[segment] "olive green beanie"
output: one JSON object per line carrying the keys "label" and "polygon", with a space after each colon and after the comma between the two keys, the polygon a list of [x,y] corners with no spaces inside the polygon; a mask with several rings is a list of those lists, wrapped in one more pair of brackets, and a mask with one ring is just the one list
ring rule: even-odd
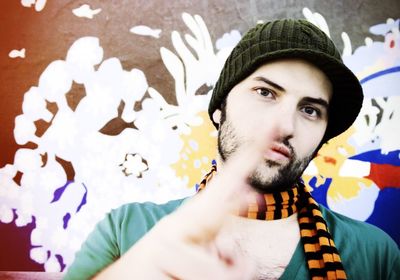
{"label": "olive green beanie", "polygon": [[362,106],[363,96],[362,88],[357,78],[343,63],[339,52],[330,38],[316,26],[305,20],[283,19],[256,25],[246,33],[228,57],[213,91],[208,111],[210,118],[218,129],[218,125],[213,121],[212,116],[215,110],[220,109],[222,103],[233,87],[251,74],[260,66],[272,60],[288,58],[298,58],[306,60],[315,65],[327,75],[333,85],[333,94],[329,109],[329,117],[328,126],[323,141],[324,142],[345,131],[355,120]]}

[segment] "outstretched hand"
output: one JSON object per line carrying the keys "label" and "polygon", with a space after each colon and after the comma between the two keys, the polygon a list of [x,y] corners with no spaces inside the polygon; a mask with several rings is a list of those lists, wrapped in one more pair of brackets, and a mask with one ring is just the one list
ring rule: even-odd
{"label": "outstretched hand", "polygon": [[229,248],[216,248],[214,241],[230,215],[234,212],[246,196],[250,187],[247,182],[249,176],[263,159],[265,152],[271,145],[274,139],[275,130],[265,132],[266,137],[260,137],[259,143],[253,143],[239,150],[220,166],[218,172],[207,185],[205,189],[185,203],[174,212],[161,220],[125,254],[121,258],[97,275],[98,279],[183,279],[187,280],[204,279],[253,279],[253,266],[247,260],[230,252]]}

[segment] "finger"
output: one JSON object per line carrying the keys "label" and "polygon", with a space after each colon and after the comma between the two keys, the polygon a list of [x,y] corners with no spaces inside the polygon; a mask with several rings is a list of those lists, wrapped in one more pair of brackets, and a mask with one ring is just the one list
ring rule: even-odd
{"label": "finger", "polygon": [[[249,277],[252,272],[244,262],[236,258],[232,263],[228,264],[223,260],[219,258],[217,254],[211,254],[202,247],[195,245],[180,244],[166,244],[160,252],[158,259],[156,261],[159,270],[176,279],[188,279],[192,280],[203,279],[245,279]],[[166,254],[170,255],[168,258],[162,257]],[[170,251],[171,245],[174,249],[173,252]]]}
{"label": "finger", "polygon": [[277,132],[273,128],[264,131],[262,135],[251,145],[241,148],[235,153],[220,167],[217,175],[213,177],[209,183],[207,188],[197,195],[175,212],[172,218],[176,219],[177,231],[186,237],[196,242],[206,242],[213,239],[223,224],[227,216],[237,210],[238,206],[242,201],[247,199],[249,188],[247,181],[248,177],[255,169],[258,164],[263,160],[263,156],[274,140]]}
{"label": "finger", "polygon": [[[219,168],[218,174],[211,181],[208,188],[206,189],[208,202],[214,200],[211,198],[230,200],[234,196],[235,198],[238,193],[242,193],[246,188],[248,186],[247,181],[249,177],[254,171],[259,163],[264,160],[265,153],[271,146],[278,134],[278,132],[274,127],[262,130],[259,137],[255,139],[253,143],[243,145],[222,164]],[[229,204],[227,204],[227,205],[229,209]]]}
{"label": "finger", "polygon": [[228,240],[220,235],[218,235],[214,241],[209,244],[209,252],[210,252],[218,256],[218,258],[224,261],[228,266],[232,266],[238,272],[234,274],[243,276],[233,279],[253,279],[256,271],[254,262],[253,262],[247,257],[242,253],[240,253],[236,250],[237,246],[233,240],[228,238]]}

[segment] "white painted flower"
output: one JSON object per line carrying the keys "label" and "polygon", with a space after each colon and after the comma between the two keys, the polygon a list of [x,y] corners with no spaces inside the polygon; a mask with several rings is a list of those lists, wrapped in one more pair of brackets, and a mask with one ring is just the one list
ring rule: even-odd
{"label": "white painted flower", "polygon": [[36,142],[37,138],[35,134],[36,131],[36,127],[33,121],[23,114],[16,117],[15,119],[14,136],[17,144],[22,145],[23,145],[29,142]]}
{"label": "white painted flower", "polygon": [[22,6],[30,8],[34,3],[35,7],[35,10],[38,12],[42,11],[44,9],[47,0],[21,0],[21,2]]}
{"label": "white painted flower", "polygon": [[47,252],[44,248],[38,247],[34,248],[33,247],[30,251],[30,255],[31,259],[40,264],[44,264],[47,260]]}
{"label": "white painted flower", "polygon": [[235,45],[240,41],[241,37],[241,35],[238,30],[233,30],[231,31],[223,34],[223,36],[216,41],[216,48],[219,50],[223,50],[225,49],[232,50]]}
{"label": "white painted flower", "polygon": [[[200,125],[202,121],[197,115],[200,111],[207,110],[212,87],[216,82],[225,61],[240,37],[237,31],[232,31],[218,40],[217,52],[214,51],[213,43],[208,30],[202,18],[198,15],[192,16],[186,13],[182,13],[182,19],[194,35],[186,34],[184,35],[185,42],[177,31],[173,31],[171,37],[173,45],[177,54],[163,47],[160,50],[161,57],[166,67],[175,81],[175,90],[178,106],[173,107],[169,106],[165,106],[165,111],[171,115],[171,122],[177,123],[177,128],[180,133],[188,134],[191,125]],[[163,108],[166,102],[162,100],[161,95],[154,89],[148,92],[158,101]],[[195,95],[196,91],[203,85],[209,86],[210,90],[204,95]]]}
{"label": "white painted flower", "polygon": [[12,210],[4,205],[3,205],[1,206],[0,207],[0,221],[7,224],[12,222],[14,218],[14,215]]}
{"label": "white painted flower", "polygon": [[305,7],[302,11],[305,18],[310,22],[321,29],[328,37],[330,37],[330,33],[328,25],[325,19],[321,14],[316,12],[312,12],[309,8]]}
{"label": "white painted flower", "polygon": [[141,177],[142,176],[142,172],[148,169],[147,165],[143,162],[143,160],[141,156],[137,154],[133,155],[132,154],[128,154],[125,161],[122,165],[125,174],[129,175],[133,175],[137,177]]}
{"label": "white painted flower", "polygon": [[22,106],[23,115],[28,119],[32,121],[36,121],[41,119],[47,122],[50,122],[53,115],[50,111],[47,110],[46,105],[46,101],[44,97],[39,92],[37,87],[31,87],[24,95]]}
{"label": "white painted flower", "polygon": [[87,82],[91,79],[95,72],[94,67],[102,61],[103,57],[103,50],[99,43],[99,39],[96,37],[91,37],[86,37],[80,38],[73,43],[67,52],[66,61],[68,72],[71,76],[74,81],[78,83],[83,83]]}
{"label": "white painted flower", "polygon": [[[16,221],[17,226],[25,225],[35,217],[37,222],[31,236],[32,243],[42,249],[32,250],[31,255],[33,259],[44,264],[47,271],[57,271],[62,268],[55,254],[61,255],[65,264],[70,264],[80,244],[106,212],[124,203],[135,201],[152,201],[160,203],[193,194],[194,190],[187,187],[188,179],[177,177],[172,165],[177,162],[183,143],[179,135],[190,132],[190,126],[202,124],[202,119],[196,115],[207,108],[210,93],[196,96],[195,91],[204,84],[210,87],[215,83],[219,70],[230,51],[229,42],[233,42],[238,35],[234,32],[221,39],[220,50],[216,54],[207,29],[201,17],[184,14],[183,19],[195,36],[185,35],[186,42],[197,52],[196,57],[188,54],[188,46],[182,44],[181,35],[174,31],[172,41],[180,57],[163,48],[161,54],[176,83],[178,105],[169,105],[158,91],[149,87],[144,73],[138,69],[124,70],[118,58],[109,58],[103,61],[103,50],[97,37],[84,37],[75,41],[68,50],[66,59],[51,62],[40,76],[38,86],[32,87],[24,95],[23,114],[17,117],[14,136],[18,144],[35,143],[38,147],[33,150],[20,148],[16,153],[14,164],[0,169],[2,213],[1,220],[7,222],[13,220],[12,209],[16,209],[18,216]],[[133,122],[136,128],[127,128],[117,135],[106,135],[100,132],[104,125],[117,116],[126,122]],[[66,94],[70,92],[73,83],[83,84],[85,94],[73,112],[66,101]],[[52,123],[40,138],[36,136],[35,121],[41,119]],[[67,181],[65,170],[56,158],[70,163],[75,173],[73,181]],[[46,109],[46,101],[56,103],[58,110],[54,115]],[[144,100],[140,111],[134,111],[135,103],[142,100],[147,90],[150,96]],[[17,186],[13,179],[17,171],[21,172],[21,187]],[[122,101],[125,105],[123,111],[119,117],[118,108]],[[121,169],[121,164],[126,173],[135,175],[127,177]],[[48,250],[50,254],[49,259],[42,254]],[[47,158],[44,163],[43,154]]]}
{"label": "white painted flower", "polygon": [[53,254],[45,263],[44,265],[45,271],[50,272],[57,272],[61,271],[61,266],[59,262],[55,256]]}

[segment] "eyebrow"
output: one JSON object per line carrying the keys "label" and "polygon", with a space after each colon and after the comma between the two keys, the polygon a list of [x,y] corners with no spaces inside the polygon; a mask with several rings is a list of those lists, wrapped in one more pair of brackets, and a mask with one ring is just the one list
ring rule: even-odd
{"label": "eyebrow", "polygon": [[325,100],[321,98],[305,97],[304,97],[302,101],[305,102],[321,105],[322,106],[327,110],[329,109],[329,103]]}
{"label": "eyebrow", "polygon": [[273,87],[278,90],[285,92],[285,89],[281,86],[270,80],[266,78],[261,76],[258,76],[254,78],[255,80],[264,82],[265,83]]}
{"label": "eyebrow", "polygon": [[[303,102],[305,102],[317,104],[323,106],[327,111],[329,108],[329,103],[325,100],[321,98],[305,97],[303,98]],[[253,78],[258,81],[261,81],[281,91],[285,92],[285,89],[281,86],[274,82],[266,78],[261,76],[257,76],[257,77]]]}
{"label": "eyebrow", "polygon": [[[325,99],[319,98],[309,97],[309,96],[303,98],[303,102],[314,103],[312,104],[317,104],[323,107],[328,111],[329,111],[329,103]],[[254,78],[254,80],[263,82],[281,91],[285,92],[285,89],[276,83],[266,78],[261,76],[258,76]]]}

